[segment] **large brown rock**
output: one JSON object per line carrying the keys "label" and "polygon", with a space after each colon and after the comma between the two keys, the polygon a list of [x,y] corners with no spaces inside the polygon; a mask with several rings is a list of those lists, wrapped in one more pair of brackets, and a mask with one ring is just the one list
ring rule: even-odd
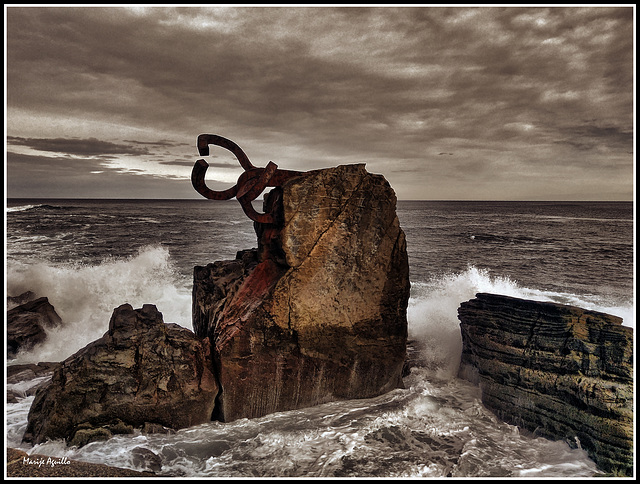
{"label": "large brown rock", "polygon": [[[47,335],[46,330],[60,326],[62,323],[61,319],[46,297],[41,297],[18,305],[7,311],[7,357],[12,358],[21,350],[30,350],[35,346],[45,341]],[[13,301],[21,301],[30,297],[34,293],[26,293],[16,298],[8,298],[8,305]]]}
{"label": "large brown rock", "polygon": [[200,340],[189,330],[174,324],[164,324],[161,313],[151,304],[136,310],[126,304],[115,309],[105,334],[61,363],[54,372],[50,383],[38,389],[28,416],[27,428],[23,439],[28,442],[39,443],[47,439],[63,438],[72,443],[81,445],[97,438],[107,438],[114,433],[126,433],[150,423],[178,429],[210,421],[218,389],[215,378],[210,368],[210,346],[208,340]]}
{"label": "large brown rock", "polygon": [[197,335],[210,338],[221,391],[215,417],[227,421],[309,406],[338,399],[372,397],[402,386],[402,368],[406,353],[407,324],[406,311],[410,288],[405,238],[397,218],[395,193],[383,176],[368,173],[362,165],[348,165],[314,172],[288,182],[280,189],[273,190],[264,204],[277,212],[275,225],[256,224],[258,250],[240,252],[236,260],[218,262],[194,269],[193,326]]}
{"label": "large brown rock", "polygon": [[633,475],[633,329],[622,325],[622,320],[615,316],[565,305],[480,293],[473,299],[462,304],[458,311],[463,340],[460,376],[480,384],[483,403],[504,420],[548,438],[567,441],[572,446],[581,445],[604,472],[622,476]]}

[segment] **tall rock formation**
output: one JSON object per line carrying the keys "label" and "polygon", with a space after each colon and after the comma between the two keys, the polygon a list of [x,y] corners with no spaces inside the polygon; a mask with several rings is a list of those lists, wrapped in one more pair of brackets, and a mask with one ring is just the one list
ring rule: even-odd
{"label": "tall rock formation", "polygon": [[276,224],[255,224],[259,248],[239,252],[236,260],[217,262],[194,269],[193,304],[193,326],[196,334],[211,340],[216,374],[221,388],[214,418],[227,421],[309,406],[338,399],[372,397],[402,386],[401,374],[406,352],[407,325],[406,312],[410,286],[405,238],[397,217],[395,193],[383,176],[368,173],[362,165],[348,165],[311,172],[269,192],[264,204],[276,217]]}
{"label": "tall rock formation", "polygon": [[39,443],[45,440],[62,438],[74,445],[82,445],[95,438],[106,439],[113,433],[129,433],[136,427],[148,427],[152,424],[178,429],[210,421],[218,389],[210,364],[210,346],[208,340],[200,340],[189,330],[174,324],[165,324],[155,305],[145,305],[136,311],[127,303],[114,310],[107,333],[62,362],[55,370],[49,383],[39,388],[29,413],[27,426],[23,441]]}
{"label": "tall rock formation", "polygon": [[479,293],[474,299],[461,304],[458,311],[463,340],[460,376],[480,385],[483,403],[504,420],[548,438],[567,441],[572,446],[580,445],[604,472],[622,476],[633,475],[633,329],[623,326],[620,318],[611,315],[553,303],[531,301],[504,296]]}

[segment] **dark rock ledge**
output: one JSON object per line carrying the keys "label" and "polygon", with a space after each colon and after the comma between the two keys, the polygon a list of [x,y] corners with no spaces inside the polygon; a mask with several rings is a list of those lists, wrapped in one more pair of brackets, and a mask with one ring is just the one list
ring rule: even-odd
{"label": "dark rock ledge", "polygon": [[8,358],[14,358],[20,350],[29,350],[45,341],[47,336],[46,329],[58,327],[62,324],[62,320],[46,297],[37,298],[33,292],[27,292],[15,297],[7,297],[7,307],[15,306],[7,311],[6,341]]}
{"label": "dark rock ledge", "polygon": [[480,385],[483,403],[504,420],[546,438],[567,441],[572,447],[582,447],[604,472],[617,476],[633,476],[633,329],[622,325],[622,320],[615,316],[565,305],[480,293],[474,299],[462,304],[458,311],[463,340],[460,376]]}

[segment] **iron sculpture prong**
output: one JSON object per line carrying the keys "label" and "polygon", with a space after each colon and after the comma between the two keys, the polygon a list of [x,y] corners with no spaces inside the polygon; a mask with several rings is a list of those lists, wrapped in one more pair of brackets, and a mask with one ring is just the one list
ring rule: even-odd
{"label": "iron sculpture prong", "polygon": [[204,159],[197,160],[192,170],[191,179],[194,189],[205,198],[215,200],[226,200],[236,197],[247,216],[253,221],[263,223],[274,223],[274,216],[270,213],[259,213],[253,207],[251,202],[257,198],[267,187],[275,187],[280,186],[290,179],[305,175],[305,172],[289,170],[279,170],[277,165],[271,161],[267,164],[266,168],[258,168],[253,165],[245,153],[236,143],[219,135],[207,134],[200,134],[197,139],[197,148],[201,156],[209,156],[209,145],[215,145],[227,149],[234,154],[245,171],[239,177],[236,185],[226,190],[218,191],[208,188],[205,181],[206,172],[209,166]]}

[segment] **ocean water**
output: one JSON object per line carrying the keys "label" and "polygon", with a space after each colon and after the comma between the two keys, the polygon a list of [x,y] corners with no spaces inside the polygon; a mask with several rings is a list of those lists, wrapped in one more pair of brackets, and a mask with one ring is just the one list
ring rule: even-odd
{"label": "ocean water", "polygon": [[[600,472],[583,450],[527,434],[499,420],[481,404],[478,387],[456,377],[462,347],[456,308],[480,291],[580,306],[621,316],[626,326],[635,327],[633,209],[632,202],[464,202],[398,201],[398,215],[407,239],[412,287],[408,310],[409,336],[420,351],[403,388],[372,399],[349,400],[228,423],[212,422],[166,435],[121,435],[77,449],[56,440],[32,447],[21,442],[33,395],[6,406],[7,445],[35,453],[143,470],[145,465],[134,458],[133,448],[144,447],[157,455],[163,476],[210,477],[590,477]],[[204,200],[9,200],[6,212],[6,293],[14,297],[28,290],[49,298],[65,325],[49,334],[46,342],[6,363],[61,361],[105,333],[113,309],[126,302],[137,308],[148,303],[156,305],[167,321],[191,328],[191,289],[193,266],[234,258],[237,251],[256,246],[254,228],[235,200],[225,202]],[[22,393],[42,379],[7,387]]]}

